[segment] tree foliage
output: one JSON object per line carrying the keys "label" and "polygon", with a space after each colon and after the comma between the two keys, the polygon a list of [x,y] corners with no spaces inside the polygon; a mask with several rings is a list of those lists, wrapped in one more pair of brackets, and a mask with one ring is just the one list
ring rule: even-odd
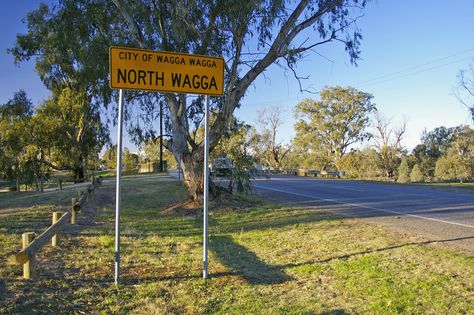
{"label": "tree foliage", "polygon": [[252,185],[251,180],[254,176],[255,172],[255,164],[256,160],[251,151],[253,151],[255,138],[255,130],[249,125],[242,123],[235,119],[229,128],[225,133],[222,140],[213,152],[211,158],[220,158],[224,157],[229,159],[232,163],[233,167],[228,177],[229,180],[228,187],[232,192],[235,188],[237,192],[242,193],[252,191]]}
{"label": "tree foliage", "polygon": [[86,168],[86,164],[89,159],[95,159],[102,148],[109,141],[108,130],[101,120],[99,111],[96,107],[92,106],[86,93],[80,90],[76,90],[69,88],[64,88],[47,100],[38,108],[35,116],[33,117],[34,125],[33,135],[40,154],[40,161],[45,164],[55,169],[62,170],[69,170],[74,172],[76,180],[83,180]]}
{"label": "tree foliage", "polygon": [[455,128],[448,146],[444,154],[436,161],[435,174],[436,178],[440,180],[458,180],[463,181],[471,179],[474,177],[474,130],[467,126],[460,126]]}
{"label": "tree foliage", "polygon": [[375,144],[374,145],[379,155],[379,159],[380,167],[385,174],[386,178],[393,179],[396,175],[396,171],[401,161],[401,157],[405,152],[405,151],[402,145],[402,140],[406,130],[406,121],[403,122],[402,125],[397,128],[392,128],[390,125],[392,120],[387,118],[379,112],[377,112],[374,117],[374,140]]}
{"label": "tree foliage", "polygon": [[453,136],[460,131],[460,127],[453,127],[449,128],[442,126],[440,126],[429,132],[424,130],[421,136],[421,144],[415,147],[413,154],[415,156],[416,162],[420,167],[423,176],[429,179],[433,179],[435,176],[435,168],[436,162],[442,155],[446,153]]}
{"label": "tree foliage", "polygon": [[408,161],[406,157],[405,157],[401,159],[401,162],[398,168],[398,175],[397,182],[401,183],[405,183],[410,182],[410,169],[408,163]]}
{"label": "tree foliage", "polygon": [[134,172],[138,171],[139,159],[139,158],[138,154],[130,152],[129,148],[124,148],[123,153],[122,161],[123,165],[123,170],[127,172]]}
{"label": "tree foliage", "polygon": [[461,103],[470,111],[471,117],[474,123],[474,67],[471,63],[468,68],[460,71],[458,75],[458,89],[456,93],[456,96]]}
{"label": "tree foliage", "polygon": [[111,145],[107,146],[101,158],[103,164],[109,169],[116,169],[116,167],[117,145]]}
{"label": "tree foliage", "polygon": [[[15,47],[11,50],[18,62],[36,55],[40,75],[45,83],[52,88],[59,82],[65,81],[85,89],[93,102],[107,104],[113,99],[107,85],[107,62],[108,46],[113,44],[160,50],[221,56],[226,60],[224,97],[212,99],[212,109],[217,116],[210,129],[210,149],[214,148],[221,138],[248,87],[272,64],[281,63],[296,74],[296,65],[305,55],[328,43],[341,43],[354,64],[358,59],[361,36],[356,21],[366,4],[367,0],[302,0],[297,2],[287,1],[211,1],[207,0],[185,1],[149,1],[113,0],[114,6],[105,0],[63,0],[53,8],[42,5],[27,16],[28,33],[18,36]],[[168,125],[171,138],[169,146],[184,172],[186,186],[194,199],[198,199],[202,192],[203,143],[194,141],[191,135],[203,119],[202,101],[176,94],[169,93],[164,95],[170,118]],[[146,112],[151,112],[157,102],[138,102]],[[128,93],[128,101],[140,99],[143,93]]]}
{"label": "tree foliage", "polygon": [[343,156],[350,145],[370,139],[371,134],[365,130],[369,125],[369,114],[376,110],[375,105],[371,102],[372,95],[357,90],[351,87],[344,88],[340,87],[326,87],[320,92],[321,99],[318,101],[307,99],[296,105],[296,114],[299,119],[295,126],[296,132],[295,143],[304,145],[308,144],[311,146],[306,146],[310,154],[318,152],[326,157],[327,163],[336,164],[337,160]]}
{"label": "tree foliage", "polygon": [[290,150],[291,149],[277,140],[277,135],[283,123],[283,109],[279,106],[272,106],[259,111],[257,119],[257,124],[260,130],[255,135],[253,145],[253,149],[256,156],[260,163],[268,166],[277,168],[282,167],[283,162]]}
{"label": "tree foliage", "polygon": [[[160,154],[159,156],[160,148],[160,144],[159,139],[150,140],[145,142],[142,146],[144,157],[145,162],[159,163],[160,159]],[[163,147],[163,160],[167,162],[167,167],[170,169],[176,169],[177,165],[176,160],[170,151],[165,147]]]}
{"label": "tree foliage", "polygon": [[337,168],[340,170],[345,171],[348,178],[363,179],[375,179],[380,177],[381,172],[378,166],[379,164],[379,156],[375,150],[371,148],[366,148],[361,150],[352,150],[346,154],[338,160]]}
{"label": "tree foliage", "polygon": [[411,182],[424,182],[424,177],[418,164],[415,164],[412,169],[411,173],[410,174],[410,178]]}
{"label": "tree foliage", "polygon": [[29,177],[34,170],[34,165],[31,163],[32,155],[29,145],[31,134],[30,122],[33,114],[33,108],[31,100],[29,100],[25,91],[21,90],[14,94],[13,98],[6,103],[0,106],[0,176],[17,180],[17,189],[19,192],[19,180],[23,177]]}

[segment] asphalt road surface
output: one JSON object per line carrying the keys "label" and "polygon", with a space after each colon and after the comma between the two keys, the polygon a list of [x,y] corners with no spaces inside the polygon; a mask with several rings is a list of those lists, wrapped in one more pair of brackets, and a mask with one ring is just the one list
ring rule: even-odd
{"label": "asphalt road surface", "polygon": [[363,219],[369,222],[384,225],[409,234],[420,235],[429,241],[442,242],[474,254],[474,192],[464,189],[403,185],[357,181],[322,179],[280,175],[271,175],[269,179],[262,177],[255,178],[254,184],[258,193],[279,202],[309,207],[319,211],[330,212],[343,216]]}

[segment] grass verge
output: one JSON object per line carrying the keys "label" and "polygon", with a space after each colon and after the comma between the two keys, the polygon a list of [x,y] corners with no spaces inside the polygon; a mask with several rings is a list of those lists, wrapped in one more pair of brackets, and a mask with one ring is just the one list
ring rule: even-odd
{"label": "grass verge", "polygon": [[52,203],[42,199],[43,206],[24,203],[24,210],[29,216],[22,226],[17,226],[17,214],[6,211],[13,202],[1,201],[0,206],[7,215],[0,225],[0,290],[2,295],[0,313],[24,313],[47,312],[61,313],[214,314],[344,314],[348,313],[381,314],[419,313],[428,314],[473,314],[474,258],[429,244],[418,238],[389,233],[381,228],[358,221],[338,218],[324,212],[324,208],[313,209],[279,206],[251,197],[227,200],[215,205],[209,219],[210,231],[210,280],[202,281],[202,222],[199,210],[168,206],[186,198],[183,186],[162,176],[130,178],[124,182],[122,205],[122,284],[118,287],[113,286],[114,246],[114,186],[107,183],[96,195],[90,214],[94,219],[87,222],[82,214],[78,226],[68,232],[59,250],[46,249],[39,256],[39,278],[32,281],[20,280],[20,267],[4,264],[6,257],[19,249],[21,231],[28,225],[40,228],[42,219]]}

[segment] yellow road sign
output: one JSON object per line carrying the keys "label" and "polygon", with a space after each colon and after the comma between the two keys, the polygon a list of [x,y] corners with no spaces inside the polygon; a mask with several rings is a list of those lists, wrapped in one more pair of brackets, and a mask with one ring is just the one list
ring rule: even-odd
{"label": "yellow road sign", "polygon": [[109,52],[109,62],[110,84],[111,88],[116,89],[141,90],[212,95],[217,96],[223,95],[224,77],[224,60],[221,58],[206,56],[163,52],[121,47],[110,47]]}

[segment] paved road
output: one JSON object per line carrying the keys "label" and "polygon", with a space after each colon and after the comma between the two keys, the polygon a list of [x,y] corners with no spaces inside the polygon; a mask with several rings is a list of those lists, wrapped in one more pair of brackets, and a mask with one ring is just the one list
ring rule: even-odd
{"label": "paved road", "polygon": [[387,225],[398,230],[411,234],[420,235],[430,240],[442,242],[465,250],[474,254],[474,193],[464,189],[460,189],[379,183],[356,181],[322,179],[277,175],[272,175],[269,179],[257,178],[254,183],[256,188],[259,193],[280,202],[305,206],[328,212],[333,212],[343,216],[359,218],[382,225]]}

